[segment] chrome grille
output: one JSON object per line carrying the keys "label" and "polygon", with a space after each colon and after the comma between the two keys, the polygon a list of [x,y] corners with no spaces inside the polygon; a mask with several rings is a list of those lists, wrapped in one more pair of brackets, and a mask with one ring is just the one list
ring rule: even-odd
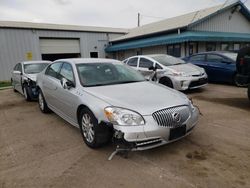
{"label": "chrome grille", "polygon": [[[154,119],[158,124],[160,126],[168,127],[170,128],[174,128],[180,126],[185,123],[188,119],[190,115],[190,111],[188,106],[176,106],[178,107],[173,107],[165,109],[160,110],[153,113],[152,115]],[[180,116],[178,120],[174,117],[178,112]]]}

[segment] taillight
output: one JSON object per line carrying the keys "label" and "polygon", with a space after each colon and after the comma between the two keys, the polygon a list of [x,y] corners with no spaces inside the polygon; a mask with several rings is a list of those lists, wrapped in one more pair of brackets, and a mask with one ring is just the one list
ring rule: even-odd
{"label": "taillight", "polygon": [[244,63],[244,58],[241,58],[240,61],[240,65],[243,65]]}

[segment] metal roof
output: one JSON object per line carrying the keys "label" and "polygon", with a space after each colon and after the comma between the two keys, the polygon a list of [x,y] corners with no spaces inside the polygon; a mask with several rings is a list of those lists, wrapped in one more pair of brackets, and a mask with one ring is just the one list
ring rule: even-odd
{"label": "metal roof", "polygon": [[170,44],[185,42],[194,41],[214,41],[228,42],[232,41],[245,42],[250,42],[250,34],[237,33],[219,32],[188,31],[180,34],[172,34],[161,36],[153,37],[142,39],[133,40],[133,41],[124,42],[110,46],[105,49],[106,52],[111,52],[123,50],[139,48],[152,46]]}
{"label": "metal roof", "polygon": [[70,25],[55,24],[45,23],[39,23],[25,22],[7,21],[0,21],[0,28],[11,28],[28,29],[32,29],[51,30],[55,30],[74,31],[80,31],[91,32],[95,32],[122,33],[126,33],[129,31],[126,29],[116,28],[102,27],[88,26]]}
{"label": "metal roof", "polygon": [[145,25],[129,30],[129,33],[125,35],[114,39],[110,41],[112,42],[116,42],[134,38],[137,38],[141,36],[150,35],[168,31],[184,28],[197,23],[224,10],[234,6],[239,5],[243,7],[243,10],[240,11],[249,17],[250,20],[250,15],[248,10],[244,5],[244,4],[239,1],[235,1],[232,3],[228,4],[224,4],[204,9],[186,14],[179,16],[171,18]]}

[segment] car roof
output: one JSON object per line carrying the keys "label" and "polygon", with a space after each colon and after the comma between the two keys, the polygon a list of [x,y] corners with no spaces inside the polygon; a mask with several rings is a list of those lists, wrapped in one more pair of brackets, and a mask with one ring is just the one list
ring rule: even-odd
{"label": "car roof", "polygon": [[70,62],[75,64],[90,63],[119,63],[119,64],[122,62],[114,59],[100,58],[69,58],[67,59],[60,59],[53,62],[57,62],[60,61]]}
{"label": "car roof", "polygon": [[162,56],[175,57],[167,54],[148,54],[146,55],[138,55],[127,58],[127,59],[135,57],[146,57],[153,58],[158,56]]}
{"label": "car roof", "polygon": [[227,54],[237,54],[235,52],[225,51],[209,51],[207,52],[202,52],[191,55],[190,56],[198,55],[207,54],[211,54],[209,53],[216,54],[222,54],[220,55]]}
{"label": "car roof", "polygon": [[50,61],[39,60],[35,61],[25,61],[21,63],[24,64],[28,64],[41,63],[49,63],[49,64],[53,62]]}

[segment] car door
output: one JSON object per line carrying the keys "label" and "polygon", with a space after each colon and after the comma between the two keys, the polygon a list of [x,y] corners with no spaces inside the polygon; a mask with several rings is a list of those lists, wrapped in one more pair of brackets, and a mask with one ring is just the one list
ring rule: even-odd
{"label": "car door", "polygon": [[43,78],[42,84],[43,86],[42,91],[46,100],[46,101],[49,106],[50,107],[54,109],[55,107],[56,98],[57,98],[56,94],[56,90],[58,90],[58,86],[60,85],[60,81],[58,77],[58,75],[60,71],[61,67],[63,63],[61,62],[57,62],[48,66],[45,72],[45,74]]}
{"label": "car door", "polygon": [[209,69],[209,71],[207,72],[209,76],[209,80],[221,82],[231,82],[232,80],[232,75],[229,60],[222,56],[218,54],[207,54],[207,62]]}
{"label": "car door", "polygon": [[75,81],[75,77],[72,65],[70,63],[64,62],[62,66],[58,75],[59,80],[62,80],[63,78],[72,83],[73,83],[74,87],[67,88],[63,88],[61,81],[56,83],[57,89],[56,91],[55,89],[55,94],[56,98],[54,102],[54,106],[59,113],[60,113],[66,118],[70,121],[72,121],[77,124],[77,118],[76,118],[78,103],[77,104],[78,99],[76,95]]}
{"label": "car door", "polygon": [[23,75],[22,67],[21,63],[18,63],[15,67],[13,73],[13,84],[16,90],[20,92],[21,93],[23,93],[22,88],[22,73]]}
{"label": "car door", "polygon": [[139,62],[138,71],[147,79],[149,79],[152,75],[153,74],[153,70],[149,70],[149,68],[154,66],[154,62],[146,58],[142,57],[139,58]]}
{"label": "car door", "polygon": [[137,70],[138,66],[138,57],[133,57],[131,58],[127,61],[127,65],[131,66],[133,69]]}

